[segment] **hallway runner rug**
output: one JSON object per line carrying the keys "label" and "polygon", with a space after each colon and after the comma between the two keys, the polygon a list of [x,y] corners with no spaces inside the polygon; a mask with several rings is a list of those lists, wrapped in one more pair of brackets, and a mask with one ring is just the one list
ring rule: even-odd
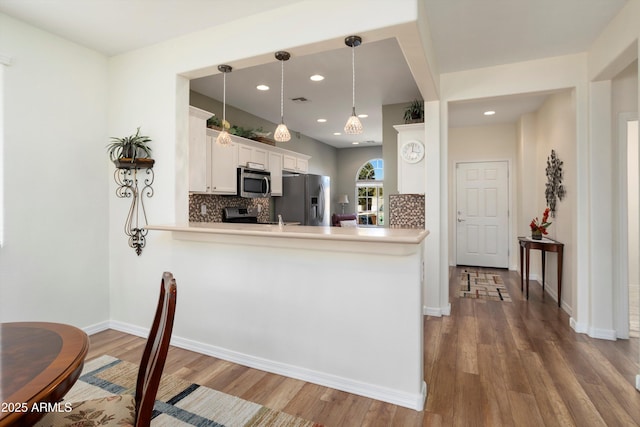
{"label": "hallway runner rug", "polygon": [[457,295],[463,298],[470,298],[486,300],[512,302],[512,301],[499,273],[490,271],[482,271],[466,269],[460,274],[459,287]]}
{"label": "hallway runner rug", "polygon": [[[322,427],[322,425],[297,417],[196,384],[187,381],[172,375],[163,375],[154,406],[154,417],[151,423],[152,427],[169,426],[173,427],[188,426],[233,427]],[[86,363],[80,378],[64,398],[64,402],[74,402],[123,394],[135,394],[135,386],[138,370],[138,365],[105,355]]]}

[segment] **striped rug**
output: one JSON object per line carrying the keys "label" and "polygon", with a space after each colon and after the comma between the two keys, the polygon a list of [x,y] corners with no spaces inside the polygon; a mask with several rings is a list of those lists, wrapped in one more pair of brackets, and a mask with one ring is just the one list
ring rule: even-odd
{"label": "striped rug", "polygon": [[[323,427],[316,423],[297,417],[196,384],[187,381],[171,375],[163,375],[154,407],[155,412],[151,427],[166,426],[175,427],[184,426],[242,427]],[[65,397],[65,401],[72,402],[105,397],[117,394],[134,394],[138,365],[105,355],[86,363],[81,377]]]}
{"label": "striped rug", "polygon": [[490,271],[481,271],[469,269],[465,269],[460,275],[459,288],[457,295],[463,298],[471,298],[487,300],[512,302],[512,301],[499,273]]}

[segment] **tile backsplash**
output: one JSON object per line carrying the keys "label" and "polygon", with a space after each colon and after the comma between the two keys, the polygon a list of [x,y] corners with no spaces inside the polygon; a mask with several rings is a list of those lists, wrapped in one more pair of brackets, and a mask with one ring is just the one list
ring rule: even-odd
{"label": "tile backsplash", "polygon": [[[258,209],[258,222],[270,222],[270,198],[244,198],[236,196],[211,195],[207,194],[189,194],[189,222],[222,222],[223,208],[228,207],[236,207],[247,208],[252,207]],[[202,205],[206,206],[206,214],[202,215]]]}
{"label": "tile backsplash", "polygon": [[389,201],[390,206],[389,215],[389,228],[425,228],[425,198],[424,194],[389,194]]}
{"label": "tile backsplash", "polygon": [[[222,222],[223,208],[228,207],[258,208],[258,222],[271,222],[271,213],[270,198],[244,198],[236,196],[230,196],[203,194],[189,194],[189,222]],[[391,194],[389,198],[390,207],[389,214],[389,228],[425,228],[425,207],[423,194]],[[206,206],[206,213],[202,215],[202,205]]]}

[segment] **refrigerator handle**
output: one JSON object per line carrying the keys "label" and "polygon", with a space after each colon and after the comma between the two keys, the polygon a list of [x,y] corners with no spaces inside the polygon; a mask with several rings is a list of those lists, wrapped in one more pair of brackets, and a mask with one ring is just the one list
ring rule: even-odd
{"label": "refrigerator handle", "polygon": [[325,207],[324,209],[325,202],[324,197],[325,199],[325,190],[323,185],[321,183],[320,187],[319,200],[319,211],[320,209],[319,217],[320,221],[324,221],[324,215]]}

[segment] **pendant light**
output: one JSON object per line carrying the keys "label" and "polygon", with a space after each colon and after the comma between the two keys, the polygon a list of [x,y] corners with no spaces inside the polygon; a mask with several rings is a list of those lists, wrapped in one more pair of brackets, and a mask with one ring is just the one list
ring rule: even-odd
{"label": "pendant light", "polygon": [[350,135],[359,134],[363,133],[363,128],[361,123],[355,112],[355,48],[361,44],[362,40],[359,36],[354,35],[345,38],[345,44],[352,48],[352,113],[346,124],[344,128],[345,133]]}
{"label": "pendant light", "polygon": [[219,65],[218,70],[223,73],[223,111],[222,130],[216,139],[217,143],[224,146],[228,146],[232,144],[231,138],[226,128],[227,123],[226,120],[226,74],[232,71],[232,67],[228,65]]}
{"label": "pendant light", "polygon": [[279,142],[288,142],[291,138],[290,133],[287,127],[284,123],[284,62],[290,59],[290,54],[285,51],[279,51],[275,53],[275,58],[281,62],[281,95],[280,99],[281,115],[281,123],[277,127],[274,134],[274,139]]}

